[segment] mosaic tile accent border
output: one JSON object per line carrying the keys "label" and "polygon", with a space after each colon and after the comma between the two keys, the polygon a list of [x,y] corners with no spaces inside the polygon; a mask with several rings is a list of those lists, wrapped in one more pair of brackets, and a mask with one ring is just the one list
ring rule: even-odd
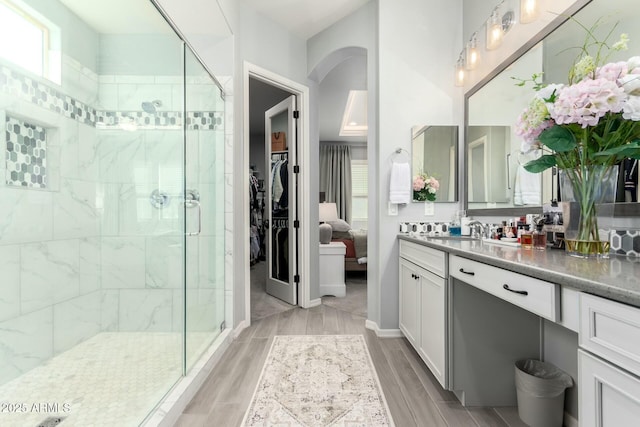
{"label": "mosaic tile accent border", "polygon": [[611,244],[610,252],[615,254],[633,257],[640,257],[640,230],[612,230],[610,242]]}
{"label": "mosaic tile accent border", "polygon": [[[182,111],[158,111],[155,115],[141,111],[100,111],[49,86],[22,74],[8,67],[0,65],[0,90],[16,96],[22,99],[87,125],[103,129],[120,128],[122,124],[129,125],[135,125],[139,129],[174,128],[182,127]],[[186,115],[186,124],[187,130],[222,130],[224,123],[224,113],[217,111],[189,111]]]}
{"label": "mosaic tile accent border", "polygon": [[399,233],[413,233],[428,234],[433,233],[433,235],[439,235],[448,232],[449,227],[450,223],[448,222],[399,222]]}
{"label": "mosaic tile accent border", "polygon": [[39,188],[46,188],[47,184],[46,175],[46,154],[47,150],[46,139],[46,129],[6,115],[6,183],[13,186]]}
{"label": "mosaic tile accent border", "polygon": [[44,108],[80,122],[91,126],[95,126],[96,116],[96,110],[93,108],[43,83],[36,81],[29,77],[21,74],[5,66],[0,66],[0,89],[15,96]]}

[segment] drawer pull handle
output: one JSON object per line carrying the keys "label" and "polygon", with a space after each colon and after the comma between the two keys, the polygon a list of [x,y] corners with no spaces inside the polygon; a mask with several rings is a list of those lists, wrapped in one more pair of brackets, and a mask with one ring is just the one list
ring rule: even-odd
{"label": "drawer pull handle", "polygon": [[528,295],[528,291],[516,290],[511,289],[507,284],[504,284],[502,288],[510,292],[523,295],[526,296]]}
{"label": "drawer pull handle", "polygon": [[466,271],[462,268],[461,268],[458,270],[462,273],[473,276],[476,274],[474,272],[470,272]]}

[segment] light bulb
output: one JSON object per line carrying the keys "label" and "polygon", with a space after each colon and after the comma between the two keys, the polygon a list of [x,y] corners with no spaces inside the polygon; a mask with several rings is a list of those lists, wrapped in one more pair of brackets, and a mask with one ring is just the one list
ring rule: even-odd
{"label": "light bulb", "polygon": [[464,60],[461,53],[455,67],[455,86],[457,87],[461,87],[464,85],[465,77],[465,67]]}
{"label": "light bulb", "polygon": [[479,61],[479,51],[477,45],[477,36],[475,32],[470,40],[467,44],[465,54],[466,52],[465,65],[467,70],[471,70],[475,69]]}
{"label": "light bulb", "polygon": [[537,0],[520,0],[520,22],[524,24],[526,23],[530,23],[534,21],[538,18],[540,12],[539,5]]}
{"label": "light bulb", "polygon": [[501,45],[504,33],[503,30],[503,26],[497,8],[492,12],[490,19],[486,22],[486,49],[491,50],[495,49]]}

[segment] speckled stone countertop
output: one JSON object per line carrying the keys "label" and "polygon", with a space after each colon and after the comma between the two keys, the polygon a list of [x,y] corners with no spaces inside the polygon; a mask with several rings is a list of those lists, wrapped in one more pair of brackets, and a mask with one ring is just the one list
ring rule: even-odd
{"label": "speckled stone countertop", "polygon": [[460,240],[435,238],[419,235],[412,236],[405,234],[399,234],[399,238],[490,265],[572,288],[617,301],[640,307],[640,258],[625,258],[612,255],[609,259],[582,259],[569,256],[562,250],[549,249],[544,251],[486,243],[479,240]]}

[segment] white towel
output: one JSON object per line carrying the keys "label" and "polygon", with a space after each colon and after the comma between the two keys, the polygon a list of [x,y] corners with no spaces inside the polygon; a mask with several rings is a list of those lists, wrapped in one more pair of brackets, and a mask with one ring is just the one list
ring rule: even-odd
{"label": "white towel", "polygon": [[523,166],[519,165],[516,171],[514,190],[514,205],[542,205],[541,177],[540,174],[535,173],[531,173],[525,170]]}
{"label": "white towel", "polygon": [[409,163],[398,163],[394,162],[392,165],[390,181],[390,187],[389,202],[395,204],[406,204],[410,202],[411,192],[411,172]]}

